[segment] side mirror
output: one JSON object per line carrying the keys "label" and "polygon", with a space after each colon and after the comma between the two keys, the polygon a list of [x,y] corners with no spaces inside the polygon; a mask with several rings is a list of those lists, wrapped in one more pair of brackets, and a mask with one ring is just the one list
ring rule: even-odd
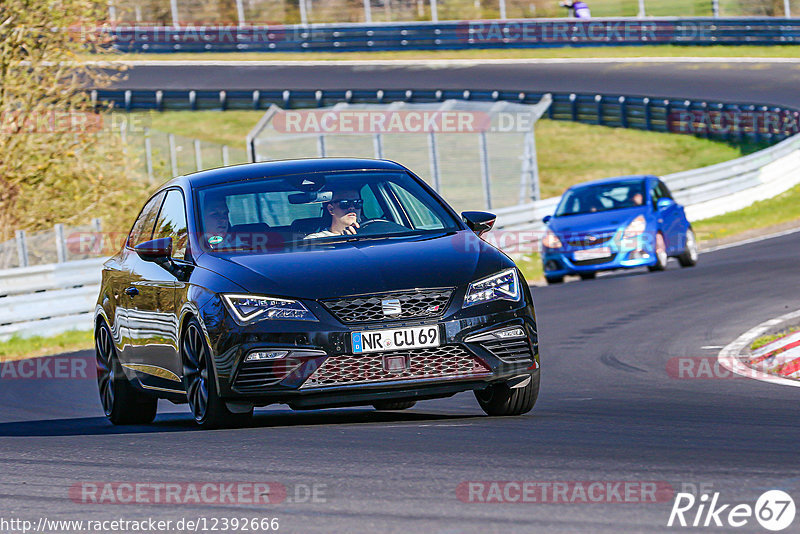
{"label": "side mirror", "polygon": [[542,221],[543,221],[544,224],[547,224],[552,219],[552,215],[548,215],[544,217]]}
{"label": "side mirror", "polygon": [[143,260],[158,263],[169,263],[172,252],[172,238],[162,238],[144,242],[139,244],[134,249],[138,255]]}
{"label": "side mirror", "polygon": [[471,211],[466,211],[461,214],[466,226],[479,236],[480,236],[492,229],[496,221],[496,215],[487,212]]}
{"label": "side mirror", "polygon": [[674,200],[665,197],[658,200],[656,206],[658,210],[662,210],[667,208],[675,204]]}

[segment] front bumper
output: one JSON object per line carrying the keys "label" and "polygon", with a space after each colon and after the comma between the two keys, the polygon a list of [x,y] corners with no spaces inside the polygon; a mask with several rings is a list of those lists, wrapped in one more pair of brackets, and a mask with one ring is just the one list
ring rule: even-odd
{"label": "front bumper", "polygon": [[[218,392],[227,401],[261,405],[287,403],[296,408],[326,407],[370,404],[378,400],[435,398],[449,396],[458,392],[485,388],[492,383],[539,371],[538,337],[533,306],[527,294],[522,301],[514,303],[502,302],[486,305],[488,314],[476,314],[475,309],[457,310],[438,319],[397,321],[364,325],[345,325],[326,315],[324,310],[313,310],[320,319],[319,323],[263,321],[247,326],[237,326],[223,310],[206,310],[206,330],[214,353]],[[441,345],[435,348],[360,354],[352,354],[351,332],[424,325],[437,328]],[[515,327],[521,328],[525,336],[500,342],[488,340],[483,334]],[[245,357],[253,351],[286,353],[285,357],[261,362],[247,362]],[[401,372],[386,370],[385,357],[398,355],[407,358],[407,368]]]}
{"label": "front bumper", "polygon": [[637,238],[622,240],[616,238],[606,245],[610,250],[609,254],[601,257],[580,261],[575,258],[576,252],[589,250],[594,247],[569,247],[558,249],[543,249],[542,254],[544,272],[547,277],[559,277],[610,270],[641,267],[654,265],[657,261],[654,242],[655,238],[647,233]]}

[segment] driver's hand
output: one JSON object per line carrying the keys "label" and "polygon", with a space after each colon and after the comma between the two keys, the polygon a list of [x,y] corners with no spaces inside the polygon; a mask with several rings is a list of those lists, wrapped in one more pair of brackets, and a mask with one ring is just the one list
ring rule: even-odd
{"label": "driver's hand", "polygon": [[356,229],[361,227],[360,226],[358,222],[354,222],[353,225],[349,226],[344,229],[344,234],[354,235],[357,233]]}

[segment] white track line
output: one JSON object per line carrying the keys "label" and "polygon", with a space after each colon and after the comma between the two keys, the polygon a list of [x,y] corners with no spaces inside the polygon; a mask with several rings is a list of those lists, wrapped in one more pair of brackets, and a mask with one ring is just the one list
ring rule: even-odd
{"label": "white track line", "polygon": [[800,64],[800,58],[717,57],[633,57],[631,58],[525,58],[463,59],[395,59],[391,60],[381,59],[346,60],[342,59],[320,60],[221,60],[188,59],[184,60],[130,60],[108,61],[88,61],[87,64],[118,64],[130,66],[170,66],[249,67],[272,66],[323,66],[327,65],[350,66],[391,66],[462,67],[488,65],[585,64],[633,64],[640,63],[663,64],[724,64],[728,63],[743,64]]}
{"label": "white track line", "polygon": [[762,323],[746,332],[734,341],[721,350],[718,356],[718,361],[722,366],[735,373],[746,377],[774,384],[778,384],[796,387],[800,387],[800,381],[783,378],[775,375],[767,374],[744,365],[739,358],[740,352],[756,339],[771,329],[787,321],[800,319],[800,310],[799,310]]}

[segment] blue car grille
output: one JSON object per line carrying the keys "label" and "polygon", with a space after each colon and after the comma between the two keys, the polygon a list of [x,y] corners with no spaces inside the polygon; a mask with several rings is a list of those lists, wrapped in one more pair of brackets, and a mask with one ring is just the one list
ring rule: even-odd
{"label": "blue car grille", "polygon": [[590,233],[588,234],[584,234],[572,236],[567,240],[568,246],[574,248],[588,248],[601,246],[611,241],[614,236],[614,233],[602,234],[594,234]]}

